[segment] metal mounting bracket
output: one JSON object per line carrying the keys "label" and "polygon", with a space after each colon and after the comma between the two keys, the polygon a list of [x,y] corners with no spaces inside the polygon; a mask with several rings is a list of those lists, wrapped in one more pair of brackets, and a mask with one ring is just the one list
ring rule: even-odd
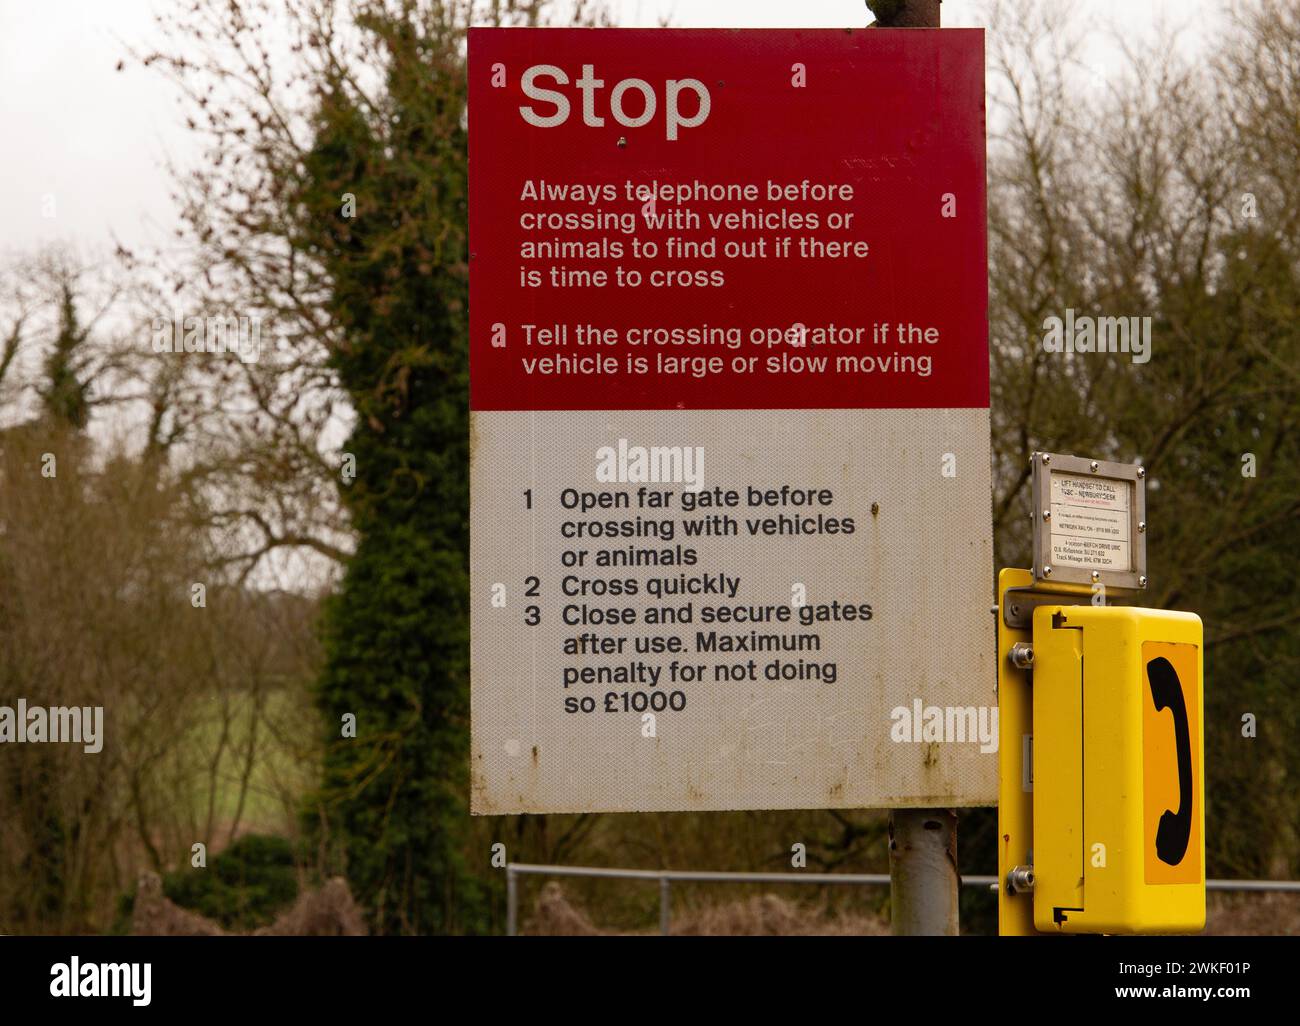
{"label": "metal mounting bracket", "polygon": [[[1032,630],[1033,611],[1040,605],[1087,605],[1092,603],[1092,595],[1046,591],[1031,587],[1016,587],[1006,589],[1001,607],[1004,622],[1008,628],[1019,630]],[[1107,605],[1118,605],[1121,603],[1108,602]]]}

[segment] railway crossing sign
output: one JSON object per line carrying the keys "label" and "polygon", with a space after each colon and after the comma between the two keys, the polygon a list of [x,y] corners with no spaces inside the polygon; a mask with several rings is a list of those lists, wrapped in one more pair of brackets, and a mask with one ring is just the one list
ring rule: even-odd
{"label": "railway crossing sign", "polygon": [[991,569],[983,32],[473,29],[470,34],[472,806],[479,813],[990,805],[995,800],[997,729],[987,586]]}

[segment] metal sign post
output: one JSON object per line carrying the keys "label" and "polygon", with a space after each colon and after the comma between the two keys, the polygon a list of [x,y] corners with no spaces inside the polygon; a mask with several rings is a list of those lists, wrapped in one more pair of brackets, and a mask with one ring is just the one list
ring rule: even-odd
{"label": "metal sign post", "polygon": [[[957,935],[959,931],[958,893],[960,881],[957,856],[957,818],[954,810],[910,809],[891,809],[889,825],[892,932],[896,935]],[[876,22],[882,28],[940,28],[940,0],[908,0],[887,13],[882,11]]]}

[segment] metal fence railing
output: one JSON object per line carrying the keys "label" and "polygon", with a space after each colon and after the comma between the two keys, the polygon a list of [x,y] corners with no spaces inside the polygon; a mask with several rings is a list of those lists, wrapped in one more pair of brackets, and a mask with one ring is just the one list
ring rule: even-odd
{"label": "metal fence railing", "polygon": [[[890,882],[889,874],[855,874],[788,872],[781,873],[704,871],[649,870],[508,863],[506,867],[507,881],[507,935],[516,936],[518,926],[518,879],[522,876],[607,878],[658,881],[660,894],[660,934],[669,935],[671,922],[671,886],[673,882],[689,883],[757,883],[774,884],[887,886]],[[1300,881],[1248,880],[1208,880],[1207,889],[1213,891],[1240,892],[1277,892],[1300,893]],[[972,875],[961,877],[962,886],[996,888],[996,877],[986,875]]]}

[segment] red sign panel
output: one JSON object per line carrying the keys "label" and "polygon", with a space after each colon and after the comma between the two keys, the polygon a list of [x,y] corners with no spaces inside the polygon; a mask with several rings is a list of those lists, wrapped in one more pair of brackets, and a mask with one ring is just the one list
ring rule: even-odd
{"label": "red sign panel", "polygon": [[476,30],[469,35],[470,106],[472,409],[525,410],[988,407],[988,386],[983,37],[979,30]]}

